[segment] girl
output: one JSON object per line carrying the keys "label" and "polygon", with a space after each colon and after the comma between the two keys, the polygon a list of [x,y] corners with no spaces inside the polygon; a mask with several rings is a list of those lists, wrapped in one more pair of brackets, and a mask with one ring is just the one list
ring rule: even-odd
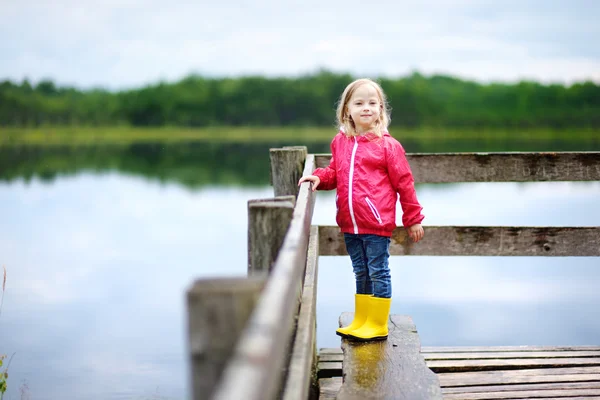
{"label": "girl", "polygon": [[388,263],[390,238],[396,226],[396,202],[399,195],[403,213],[402,222],[412,240],[417,243],[423,236],[421,207],[416,196],[413,177],[402,146],[386,132],[390,119],[385,96],[380,86],[370,79],[358,79],[347,86],[341,96],[337,110],[337,119],[340,130],[331,143],[332,158],[328,167],[316,169],[313,175],[301,177],[299,184],[306,181],[312,182],[312,190],[328,190],[337,189],[336,205],[337,209],[336,221],[344,235],[347,251],[351,258],[356,281],[355,310],[354,318],[351,324],[336,331],[339,336],[362,341],[383,340],[388,336],[388,320],[391,302],[391,281]]}

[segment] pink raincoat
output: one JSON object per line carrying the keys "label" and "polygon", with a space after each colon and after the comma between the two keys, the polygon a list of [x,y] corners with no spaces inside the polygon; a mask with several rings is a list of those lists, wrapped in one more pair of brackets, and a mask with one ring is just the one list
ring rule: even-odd
{"label": "pink raincoat", "polygon": [[422,221],[425,217],[421,214],[422,208],[418,201],[414,187],[414,179],[403,148],[399,142],[390,136],[388,132],[384,132],[381,139],[371,132],[361,136],[347,137],[341,130],[334,138],[331,144],[332,159],[328,167],[316,169],[313,174],[319,177],[321,181],[317,189],[322,190],[337,189],[336,205],[337,209],[336,221],[343,233],[372,234],[390,237],[396,226],[396,203],[398,195],[403,212],[402,221],[404,227],[409,227]]}

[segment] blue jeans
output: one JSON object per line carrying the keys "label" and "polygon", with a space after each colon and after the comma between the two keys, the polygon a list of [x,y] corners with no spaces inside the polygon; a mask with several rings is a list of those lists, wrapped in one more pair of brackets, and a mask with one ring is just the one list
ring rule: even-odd
{"label": "blue jeans", "polygon": [[344,233],[344,237],[347,251],[351,259],[356,281],[356,294],[372,294],[376,297],[387,298],[391,298],[391,279],[389,267],[389,254],[390,238],[388,237],[369,234],[352,234]]}

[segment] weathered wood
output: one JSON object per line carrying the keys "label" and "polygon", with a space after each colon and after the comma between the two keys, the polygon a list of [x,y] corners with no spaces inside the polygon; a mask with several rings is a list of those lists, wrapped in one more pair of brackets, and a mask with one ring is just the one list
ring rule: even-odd
{"label": "weathered wood", "polygon": [[568,390],[559,389],[555,390],[520,390],[501,392],[471,393],[444,394],[444,400],[477,400],[500,399],[530,399],[556,397],[564,398],[568,396],[573,397],[579,396],[589,398],[589,396],[600,396],[600,389],[570,389]]}
{"label": "weathered wood", "polygon": [[448,360],[428,361],[427,364],[431,370],[437,373],[446,372],[475,371],[498,370],[534,368],[554,368],[572,366],[600,366],[600,358],[547,358],[543,359],[501,359],[469,360]]}
{"label": "weathered wood", "polygon": [[600,389],[600,381],[593,382],[557,383],[526,384],[510,385],[511,384],[503,385],[475,386],[462,387],[442,388],[443,395],[455,393],[471,393],[494,392],[501,392],[521,390],[540,390],[573,389]]}
{"label": "weathered wood", "polygon": [[343,363],[341,359],[340,361],[336,362],[318,362],[318,378],[326,378],[338,376],[342,376],[343,372]]}
{"label": "weathered wood", "polygon": [[275,149],[270,149],[270,155],[271,175],[275,196],[293,195],[295,198],[299,193],[298,181],[302,175],[307,154],[307,146],[291,146]]}
{"label": "weathered wood", "polygon": [[438,373],[437,375],[442,387],[459,387],[485,385],[520,384],[572,382],[598,381],[600,376],[600,367],[572,367],[570,368],[546,368],[496,371],[463,372],[451,373]]}
{"label": "weathered wood", "polygon": [[343,351],[339,353],[326,354],[320,353],[318,359],[319,362],[342,362],[343,360]]}
{"label": "weathered wood", "polygon": [[600,396],[581,396],[571,397],[573,396],[564,397],[560,396],[562,397],[544,397],[544,400],[600,400]]}
{"label": "weathered wood", "polygon": [[319,379],[319,385],[320,391],[319,396],[319,400],[334,400],[337,398],[337,394],[342,384],[342,377],[336,377],[330,378]]}
{"label": "weathered wood", "polygon": [[318,267],[318,226],[311,226],[302,296],[292,354],[289,365],[287,380],[284,391],[283,400],[305,400],[309,398],[310,391],[318,386],[312,379],[316,376],[316,302]]}
{"label": "weathered wood", "polygon": [[[404,316],[392,315],[390,319],[388,339],[384,341],[360,343],[342,339],[342,349],[344,353],[343,369],[344,373],[344,382],[337,396],[338,400],[359,399],[396,399],[427,400],[442,399],[441,389],[437,377],[427,367],[420,353],[420,342],[415,326],[410,317]],[[343,313],[340,319],[340,326],[346,326],[350,324],[353,317],[353,313]]]}
{"label": "weathered wood", "polygon": [[[554,351],[531,351],[527,352],[479,352],[448,353],[444,352],[436,353],[427,353],[421,352],[425,361],[444,360],[472,360],[495,359],[524,359],[535,358],[539,359],[550,358],[600,358],[600,351],[564,351],[560,352]],[[335,354],[321,354],[319,358],[319,362],[341,362],[343,359],[343,353]]]}
{"label": "weathered wood", "polygon": [[[590,346],[586,345],[578,346],[532,346],[526,345],[528,346],[436,346],[423,346],[421,350],[422,353],[459,353],[474,352],[478,353],[493,352],[519,352],[523,353],[530,352],[558,352],[571,351],[575,352],[600,351],[600,346]],[[326,349],[327,352],[336,350],[338,349]],[[340,348],[338,352],[342,352]]]}
{"label": "weathered wood", "polygon": [[197,280],[187,293],[189,351],[191,355],[191,373],[193,400],[208,399],[221,375],[227,361],[231,355],[235,344],[252,311],[265,283],[264,279],[256,278],[221,278]]}
{"label": "weathered wood", "polygon": [[573,396],[564,397],[560,396],[562,397],[544,397],[544,400],[600,400],[600,396],[581,396],[571,397]]}
{"label": "weathered wood", "polygon": [[[516,372],[521,374],[519,375],[528,375],[528,371],[532,371],[532,374],[542,375],[553,375],[562,374],[566,375],[573,374],[588,374],[600,372],[600,369],[593,369],[597,367],[571,367],[567,368],[528,369],[508,370],[503,370],[499,372]],[[339,376],[342,376],[343,372],[343,361],[333,362],[318,362],[318,378],[327,378]],[[469,372],[452,372],[436,371],[436,367],[430,368],[439,374],[440,379],[445,379],[455,373],[459,381],[461,376],[469,379],[470,375],[465,375]],[[430,362],[426,361],[427,366],[430,367]],[[442,387],[448,382],[442,382]],[[600,380],[600,373],[598,376],[598,380]],[[495,370],[490,373],[493,373]]]}
{"label": "weathered wood", "polygon": [[[405,229],[401,227],[395,229],[391,238],[390,255],[449,256],[600,256],[600,227],[508,227],[464,226],[425,226],[425,237],[420,242],[414,243],[408,236]],[[320,255],[324,256],[341,255],[347,255],[343,236],[337,226],[319,226],[320,246]]]}
{"label": "weathered wood", "polygon": [[[235,349],[232,357],[215,392],[214,400],[244,399],[249,400],[270,400],[276,397],[283,382],[283,372],[289,355],[288,348],[292,335],[298,308],[297,288],[302,279],[306,264],[309,235],[315,196],[307,182],[301,185],[291,223],[264,290]],[[307,157],[304,174],[311,174],[314,169],[314,156]]]}
{"label": "weathered wood", "polygon": [[271,199],[248,200],[248,275],[268,275],[276,258],[292,218],[295,202],[295,196],[282,196]]}
{"label": "weathered wood", "polygon": [[528,352],[483,352],[479,353],[475,352],[455,353],[422,353],[426,361],[443,360],[473,360],[496,359],[552,359],[575,358],[598,358],[600,361],[600,351],[565,351],[561,352],[551,351],[544,352],[538,351],[537,352],[532,351]]}
{"label": "weathered wood", "polygon": [[[407,154],[407,159],[410,165],[416,183],[488,182],[560,181],[595,181],[600,180],[600,152],[566,152],[540,153],[522,152],[520,153],[475,153]],[[329,165],[331,154],[316,154],[317,167],[323,167]]]}
{"label": "weathered wood", "polygon": [[343,354],[343,352],[341,348],[320,348],[319,351],[319,356],[323,355],[332,354]]}

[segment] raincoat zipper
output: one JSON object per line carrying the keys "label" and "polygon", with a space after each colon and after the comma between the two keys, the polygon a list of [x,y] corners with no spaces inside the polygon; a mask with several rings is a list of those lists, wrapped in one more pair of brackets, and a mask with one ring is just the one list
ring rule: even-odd
{"label": "raincoat zipper", "polygon": [[357,150],[358,144],[356,137],[354,137],[354,141],[355,141],[352,153],[349,174],[349,191],[348,195],[349,209],[350,214],[354,229],[354,234],[358,234],[358,228],[354,214],[353,209],[352,199],[353,181],[354,167],[355,155]]}

